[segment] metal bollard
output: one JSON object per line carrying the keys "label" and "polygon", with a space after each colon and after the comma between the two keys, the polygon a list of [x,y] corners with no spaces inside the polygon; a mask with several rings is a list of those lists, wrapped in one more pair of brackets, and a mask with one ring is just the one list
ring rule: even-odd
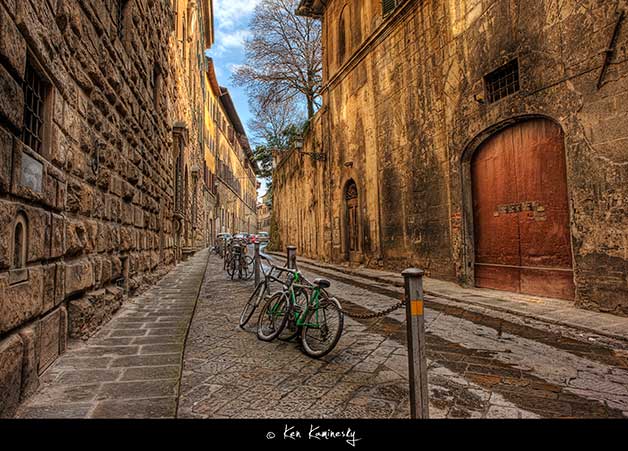
{"label": "metal bollard", "polygon": [[405,281],[405,290],[407,325],[409,373],[411,418],[429,419],[429,399],[427,369],[426,344],[424,317],[423,282],[424,272],[419,269],[407,269],[402,274]]}
{"label": "metal bollard", "polygon": [[257,286],[260,282],[261,277],[260,272],[261,268],[260,247],[260,243],[255,241],[254,246],[254,269],[255,285]]}
{"label": "metal bollard", "polygon": [[294,246],[287,246],[287,268],[292,270],[296,269],[296,258],[297,258],[296,254],[297,248]]}

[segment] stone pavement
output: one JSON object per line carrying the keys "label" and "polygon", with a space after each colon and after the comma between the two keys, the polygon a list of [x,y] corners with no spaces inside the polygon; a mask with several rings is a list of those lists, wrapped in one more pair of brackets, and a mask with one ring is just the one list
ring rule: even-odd
{"label": "stone pavement", "polygon": [[[86,343],[72,343],[67,351],[43,376],[41,389],[18,410],[17,418],[32,418],[409,418],[407,357],[405,339],[405,314],[401,309],[381,319],[357,321],[346,316],[344,334],[332,353],[318,361],[301,354],[297,342],[260,342],[254,333],[255,315],[248,330],[238,328],[239,314],[253,287],[253,282],[231,281],[222,269],[222,260],[203,251],[177,267],[155,287],[125,305],[105,328]],[[445,299],[430,302],[426,311],[430,414],[432,418],[619,418],[628,416],[628,356],[625,343],[608,344],[585,337],[572,338],[566,329],[550,326],[542,327],[509,315],[464,309]],[[402,290],[397,286],[300,263],[309,279],[321,273],[332,281],[331,293],[339,298],[346,310],[363,313],[381,310],[397,302]]]}
{"label": "stone pavement", "polygon": [[[296,343],[258,341],[252,328],[245,332],[238,328],[239,314],[253,287],[250,282],[231,282],[220,270],[220,259],[211,256],[206,279],[191,328],[186,351],[178,416],[184,418],[408,418],[409,412],[404,312],[400,311],[382,319],[358,321],[345,317],[345,331],[335,350],[322,360],[311,360],[300,352]],[[500,319],[497,323],[479,314],[474,316],[463,310],[427,308],[430,405],[431,418],[543,418],[566,417],[601,418],[628,416],[628,356],[624,350],[576,341],[553,331],[543,331]],[[399,294],[393,287],[365,279],[347,281],[339,271],[332,279],[331,293],[339,298],[346,309],[357,312],[380,311],[398,300]],[[316,271],[309,267],[303,270],[308,278],[316,277]]]}
{"label": "stone pavement", "polygon": [[208,251],[201,251],[187,261],[180,264],[151,289],[127,303],[104,328],[86,342],[74,342],[43,376],[39,391],[18,409],[17,418],[173,418],[176,414],[179,385],[185,338],[191,320],[206,267]]}
{"label": "stone pavement", "polygon": [[[451,282],[434,279],[426,277],[424,281],[424,289],[426,294],[431,295],[434,302],[447,301],[461,302],[461,306],[477,306],[479,310],[485,311],[488,309],[545,322],[546,323],[578,329],[587,333],[619,340],[628,340],[628,318],[605,313],[586,310],[575,307],[573,302],[556,299],[551,299],[529,295],[477,288],[465,288]],[[299,262],[325,270],[329,270],[367,279],[388,285],[400,287],[404,286],[403,278],[400,273],[361,267],[357,268],[343,265],[334,265],[298,256]],[[269,252],[272,256],[282,259],[284,254]]]}

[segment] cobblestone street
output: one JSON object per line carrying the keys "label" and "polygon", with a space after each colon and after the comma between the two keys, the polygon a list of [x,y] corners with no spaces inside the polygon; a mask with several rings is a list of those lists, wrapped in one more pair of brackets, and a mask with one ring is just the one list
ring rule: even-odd
{"label": "cobblestone street", "polygon": [[[407,357],[405,345],[405,312],[398,311],[386,318],[357,322],[345,316],[345,331],[335,350],[321,361],[310,360],[300,352],[296,343],[265,343],[257,340],[252,327],[246,333],[237,327],[240,312],[252,289],[252,284],[226,280],[217,257],[212,257],[187,345],[179,410],[179,417],[215,418],[408,418]],[[519,335],[498,332],[481,317],[471,318],[453,310],[448,312],[428,309],[427,313],[430,396],[430,413],[433,418],[458,418],[621,417],[628,414],[628,366],[625,353],[594,345],[556,337],[538,330],[520,328]],[[379,311],[397,301],[398,293],[383,294],[381,285],[377,290],[364,288],[373,282],[352,278],[352,285],[336,273],[336,280],[327,275],[332,281],[331,293],[339,297],[345,307],[356,312]],[[317,275],[306,269],[305,274],[312,279]]]}
{"label": "cobblestone street", "polygon": [[[19,409],[17,417],[147,418],[409,418],[405,315],[401,309],[381,319],[356,321],[346,316],[344,334],[333,352],[321,360],[308,359],[295,343],[258,341],[254,329],[257,313],[246,330],[238,328],[239,314],[253,287],[253,282],[231,281],[222,269],[222,260],[203,251],[173,270],[157,286],[129,302],[106,327],[86,343],[72,342],[69,349],[44,375],[41,388]],[[624,350],[558,337],[531,327],[512,328],[501,319],[502,332],[484,316],[432,304],[426,311],[429,366],[430,414],[431,418],[479,418],[628,417],[628,364]],[[346,309],[358,313],[378,311],[398,301],[399,295],[394,288],[327,270],[324,275],[332,281],[331,293],[339,298]],[[308,278],[314,278],[316,268],[300,265]]]}

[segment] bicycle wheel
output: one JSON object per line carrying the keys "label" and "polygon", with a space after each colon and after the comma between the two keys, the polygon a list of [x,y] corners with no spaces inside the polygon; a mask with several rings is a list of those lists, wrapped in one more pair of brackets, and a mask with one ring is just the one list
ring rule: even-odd
{"label": "bicycle wheel", "polygon": [[302,331],[301,337],[302,347],[305,354],[314,358],[320,358],[331,352],[338,342],[341,336],[343,329],[344,320],[340,304],[335,298],[323,298],[318,308],[314,308],[308,312]]}
{"label": "bicycle wheel", "polygon": [[244,256],[242,262],[242,278],[245,280],[250,280],[254,274],[254,259],[248,256]]}
{"label": "bicycle wheel", "polygon": [[263,298],[266,292],[266,286],[265,282],[260,282],[256,287],[254,291],[245,305],[241,313],[239,326],[243,329],[250,319]]}
{"label": "bicycle wheel", "polygon": [[229,263],[227,271],[232,280],[233,280],[234,276],[236,272],[237,262],[237,258],[232,258]]}
{"label": "bicycle wheel", "polygon": [[257,332],[258,338],[263,341],[272,341],[281,333],[286,323],[288,318],[287,314],[290,309],[288,297],[284,292],[279,292],[268,299],[261,311],[258,319]]}
{"label": "bicycle wheel", "polygon": [[278,339],[284,341],[290,341],[298,336],[301,330],[300,326],[297,326],[297,320],[305,309],[309,298],[308,293],[300,289],[295,291],[295,304],[291,306],[290,312],[285,326],[280,334],[279,333]]}

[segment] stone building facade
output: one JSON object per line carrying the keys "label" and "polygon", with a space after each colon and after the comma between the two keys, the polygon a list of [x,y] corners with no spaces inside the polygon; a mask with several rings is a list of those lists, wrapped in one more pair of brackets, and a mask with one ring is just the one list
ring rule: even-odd
{"label": "stone building facade", "polygon": [[274,214],[281,245],[297,244],[305,255],[326,260],[400,269],[411,265],[424,268],[430,276],[463,284],[573,300],[581,307],[628,316],[628,71],[626,2],[622,0],[586,0],[578,2],[557,2],[549,0],[302,0],[298,13],[322,19],[324,71],[323,105],[305,137],[305,150],[324,154],[317,160],[294,151],[278,162],[273,181]]}
{"label": "stone building facade", "polygon": [[239,232],[254,233],[257,225],[257,213],[256,208],[258,183],[256,177],[258,169],[244,129],[240,120],[229,92],[226,88],[220,87],[221,94],[216,105],[215,118],[217,125],[216,139],[217,143],[217,160],[218,200],[216,208],[217,226],[217,231],[235,234]]}
{"label": "stone building facade", "polygon": [[39,376],[64,351],[68,337],[87,338],[116,311],[128,296],[155,280],[187,254],[208,244],[207,217],[214,208],[208,200],[203,146],[205,50],[213,44],[213,6],[211,0],[0,0],[0,417],[11,416],[18,402],[36,390]]}
{"label": "stone building facade", "polygon": [[220,233],[254,232],[257,224],[257,214],[255,207],[258,185],[256,175],[259,171],[246,134],[228,90],[220,85],[216,77],[212,59],[210,57],[206,79],[207,85],[206,122],[207,140],[209,144],[207,155],[209,177],[215,198],[211,215],[212,240]]}

